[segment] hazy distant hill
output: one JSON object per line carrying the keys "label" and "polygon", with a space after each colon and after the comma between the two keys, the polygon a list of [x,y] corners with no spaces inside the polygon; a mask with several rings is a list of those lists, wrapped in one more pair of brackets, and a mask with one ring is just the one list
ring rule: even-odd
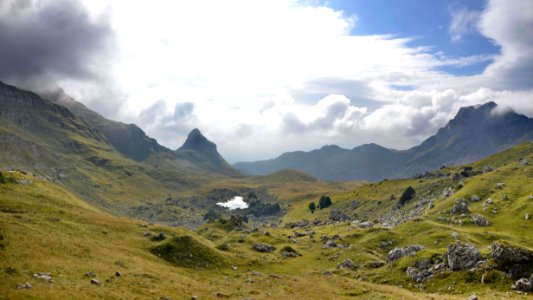
{"label": "hazy distant hill", "polygon": [[304,171],[318,178],[326,180],[349,180],[353,179],[372,180],[380,180],[386,178],[408,176],[438,168],[443,165],[456,165],[468,163],[482,158],[524,141],[533,141],[533,119],[510,111],[494,113],[497,104],[490,102],[482,105],[461,108],[457,115],[434,135],[426,140],[420,145],[404,151],[388,149],[375,144],[368,144],[356,147],[351,150],[332,145],[308,152],[294,152],[286,153],[274,159],[255,162],[243,162],[233,165],[246,174],[262,175],[288,168]]}

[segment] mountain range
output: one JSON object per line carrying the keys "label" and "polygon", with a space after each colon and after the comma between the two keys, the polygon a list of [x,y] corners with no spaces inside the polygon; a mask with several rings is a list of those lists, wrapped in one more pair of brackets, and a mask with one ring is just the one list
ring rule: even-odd
{"label": "mountain range", "polygon": [[399,150],[389,149],[376,144],[366,144],[351,149],[344,149],[335,145],[330,145],[308,152],[301,151],[285,153],[276,158],[262,161],[236,163],[234,167],[246,174],[255,175],[262,175],[288,168],[306,172],[320,179],[331,181],[346,180],[362,180],[377,181],[388,178],[407,177],[439,168],[444,165],[458,165],[470,163],[525,141],[533,141],[533,119],[509,110],[505,111],[497,110],[497,103],[489,102],[482,105],[461,108],[455,117],[445,126],[439,129],[437,133],[424,141],[419,145],[407,150]]}
{"label": "mountain range", "polygon": [[[89,202],[119,213],[123,212],[124,208],[166,198],[169,194],[202,186],[207,183],[221,178],[241,176],[240,172],[232,168],[217,151],[216,145],[203,136],[198,129],[193,130],[182,147],[176,150],[172,150],[160,145],[156,140],[149,137],[135,124],[125,124],[107,119],[61,92],[41,96],[0,82],[0,164],[3,169],[17,169],[36,174],[63,185]],[[122,187],[128,188],[126,193]]]}

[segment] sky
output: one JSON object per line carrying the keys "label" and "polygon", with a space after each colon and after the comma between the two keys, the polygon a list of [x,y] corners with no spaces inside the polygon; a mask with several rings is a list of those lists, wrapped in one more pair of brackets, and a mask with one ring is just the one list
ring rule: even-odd
{"label": "sky", "polygon": [[525,0],[403,0],[302,1],[290,0],[206,0],[184,1],[161,0],[145,1],[109,0],[0,0],[0,81],[40,92],[60,88],[93,110],[110,119],[136,124],[162,144],[173,149],[178,148],[192,129],[197,128],[218,146],[218,150],[229,162],[248,161],[272,158],[289,151],[317,149],[330,143],[349,148],[372,142],[394,149],[408,149],[434,134],[453,117],[460,107],[494,101],[500,106],[533,117],[533,1]]}

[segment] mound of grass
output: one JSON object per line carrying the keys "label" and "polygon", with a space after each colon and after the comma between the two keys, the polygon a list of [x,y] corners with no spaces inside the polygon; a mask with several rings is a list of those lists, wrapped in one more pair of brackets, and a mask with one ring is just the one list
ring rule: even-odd
{"label": "mound of grass", "polygon": [[173,264],[180,267],[198,269],[211,269],[221,267],[227,264],[226,263],[225,259],[215,250],[205,245],[188,235],[176,237],[167,242],[152,248],[150,252]]}

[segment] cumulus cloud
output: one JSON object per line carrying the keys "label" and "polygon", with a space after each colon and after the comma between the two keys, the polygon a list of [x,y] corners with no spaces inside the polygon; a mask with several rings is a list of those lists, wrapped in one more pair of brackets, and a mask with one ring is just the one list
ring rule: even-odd
{"label": "cumulus cloud", "polygon": [[101,90],[105,90],[104,95],[98,95],[102,98],[115,97],[117,93],[111,93],[112,88],[102,87],[102,83],[110,82],[105,69],[105,63],[111,60],[113,44],[113,34],[110,24],[109,16],[91,17],[81,2],[70,0],[5,0],[0,7],[0,70],[0,80],[5,81],[38,91],[54,88],[64,80],[88,84],[97,82]]}
{"label": "cumulus cloud", "polygon": [[533,50],[533,2],[529,1],[514,0],[504,1],[491,0],[482,15],[479,24],[480,32],[487,37],[491,39],[497,44],[501,46],[501,54],[496,58],[495,62],[488,67],[485,73],[489,78],[493,87],[501,89],[531,89],[533,86]]}
{"label": "cumulus cloud", "polygon": [[[139,125],[150,135],[171,148],[179,147],[190,129],[197,127],[219,145],[220,152],[231,162],[269,158],[290,150],[310,150],[328,143],[350,148],[363,143],[373,142],[400,149],[411,147],[434,133],[452,117],[461,106],[493,101],[529,115],[533,113],[533,59],[532,4],[528,1],[489,1],[481,12],[456,7],[449,28],[451,40],[460,41],[476,30],[501,46],[501,53],[495,55],[479,54],[466,57],[449,57],[430,46],[414,46],[415,37],[401,37],[388,34],[360,36],[351,34],[357,26],[358,18],[315,2],[288,0],[253,1],[237,0],[160,1],[155,4],[141,1],[75,0],[0,0],[0,77],[27,82],[44,80],[46,84],[58,84],[69,94],[105,116]],[[440,71],[442,66],[463,67],[481,63],[490,62],[484,73],[471,76],[457,76]],[[25,34],[34,39],[19,38]]]}

